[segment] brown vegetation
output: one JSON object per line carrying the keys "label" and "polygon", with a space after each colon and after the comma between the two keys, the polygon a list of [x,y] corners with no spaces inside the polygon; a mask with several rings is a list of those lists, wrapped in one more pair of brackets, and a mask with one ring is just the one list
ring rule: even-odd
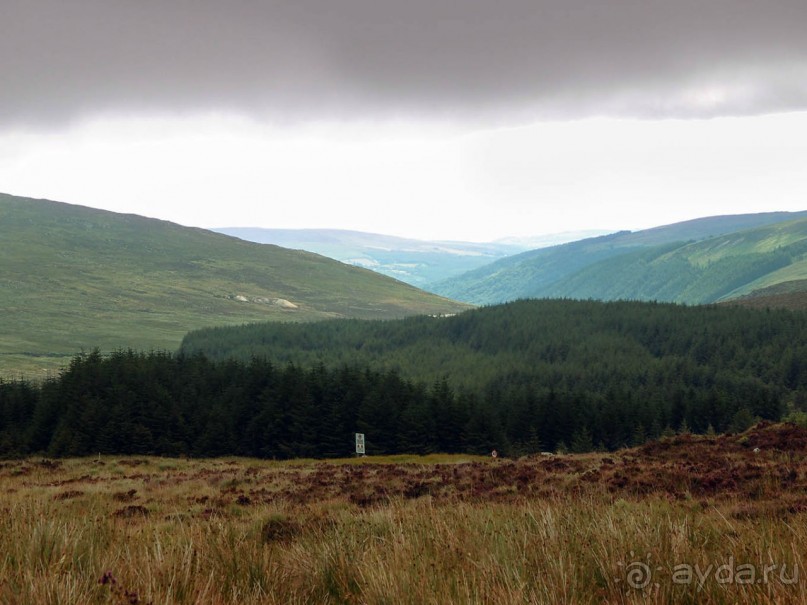
{"label": "brown vegetation", "polygon": [[[807,430],[793,426],[762,424],[743,434],[713,437],[681,435],[620,452],[491,460],[465,457],[276,462],[232,459],[201,460],[141,458],[6,461],[0,465],[0,603],[494,603],[621,603],[626,602],[807,603],[807,575],[801,565],[807,546]],[[776,576],[748,584],[719,582],[715,570],[730,561],[731,565],[776,566]],[[704,581],[685,583],[672,581],[678,564],[712,570]],[[652,575],[651,583],[630,585],[630,573],[645,564]]]}

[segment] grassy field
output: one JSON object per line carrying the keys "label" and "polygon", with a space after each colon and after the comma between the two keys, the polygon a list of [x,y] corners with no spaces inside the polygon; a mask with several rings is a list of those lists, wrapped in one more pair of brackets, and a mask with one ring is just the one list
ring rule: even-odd
{"label": "grassy field", "polygon": [[[0,194],[0,375],[24,374],[32,378],[65,365],[74,354],[97,347],[107,352],[121,348],[175,350],[186,332],[203,327],[265,321],[304,321],[335,317],[390,318],[416,314],[452,313],[469,307],[428,293],[376,273],[305,252],[246,242],[219,234],[152,219]],[[285,308],[278,300],[290,301],[296,308]]]}
{"label": "grassy field", "polygon": [[739,436],[714,438],[683,436],[612,454],[530,457],[514,460],[446,456],[279,462],[238,459],[199,460],[109,457],[60,461],[36,459],[3,462],[0,472],[0,603],[57,603],[509,603],[802,603],[807,601],[807,577],[802,558],[807,551],[807,432],[796,427],[767,425]]}

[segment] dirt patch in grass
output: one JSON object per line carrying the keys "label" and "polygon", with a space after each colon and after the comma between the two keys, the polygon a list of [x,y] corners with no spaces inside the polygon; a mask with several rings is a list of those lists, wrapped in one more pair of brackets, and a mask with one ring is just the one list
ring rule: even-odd
{"label": "dirt patch in grass", "polygon": [[66,500],[76,498],[84,495],[85,492],[78,490],[67,490],[69,491],[60,492],[54,495],[54,500]]}
{"label": "dirt patch in grass", "polygon": [[112,499],[117,502],[133,502],[136,498],[137,490],[133,489],[124,492],[123,491],[112,493]]}
{"label": "dirt patch in grass", "polygon": [[300,523],[292,519],[281,516],[269,518],[263,525],[261,531],[261,537],[263,542],[267,544],[278,542],[283,543],[289,542],[298,536],[302,530]]}
{"label": "dirt patch in grass", "polygon": [[113,514],[114,517],[119,518],[129,519],[141,517],[145,517],[149,515],[149,511],[146,507],[139,505],[130,505],[117,510]]}

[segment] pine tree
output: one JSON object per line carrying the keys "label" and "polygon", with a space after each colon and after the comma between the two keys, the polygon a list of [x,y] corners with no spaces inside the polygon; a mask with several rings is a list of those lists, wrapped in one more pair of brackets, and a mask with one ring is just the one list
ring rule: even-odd
{"label": "pine tree", "polygon": [[587,426],[583,426],[573,434],[571,445],[571,452],[576,453],[582,453],[594,451],[594,445],[591,433]]}
{"label": "pine tree", "polygon": [[643,445],[647,441],[647,437],[644,426],[640,423],[634,426],[634,428],[631,439],[631,445],[635,447]]}

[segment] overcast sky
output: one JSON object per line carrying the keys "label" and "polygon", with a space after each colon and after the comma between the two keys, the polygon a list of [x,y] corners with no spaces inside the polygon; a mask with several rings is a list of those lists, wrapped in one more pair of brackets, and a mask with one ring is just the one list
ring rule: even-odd
{"label": "overcast sky", "polygon": [[412,237],[481,240],[583,229],[642,228],[710,214],[807,209],[807,3],[803,0],[395,0],[1,0],[0,5],[0,191],[152,216],[196,226],[328,227],[366,230]]}

